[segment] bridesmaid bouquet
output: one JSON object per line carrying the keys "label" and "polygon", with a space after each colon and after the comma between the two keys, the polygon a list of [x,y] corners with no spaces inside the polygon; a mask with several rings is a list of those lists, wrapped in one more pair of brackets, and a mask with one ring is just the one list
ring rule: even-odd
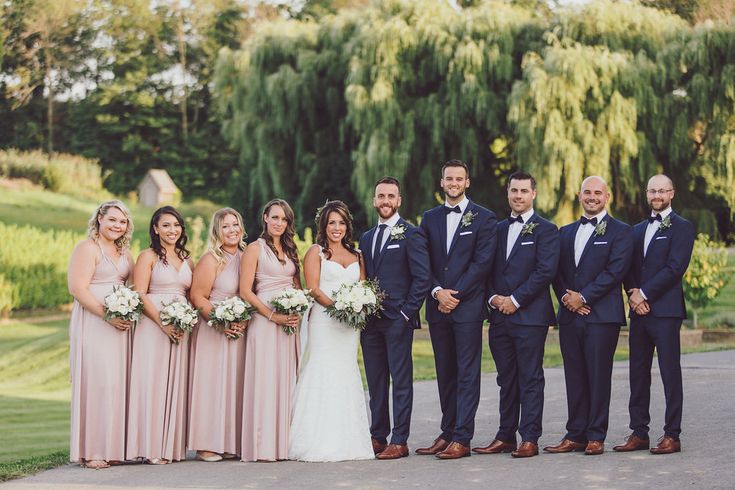
{"label": "bridesmaid bouquet", "polygon": [[[277,313],[289,315],[297,314],[302,315],[307,311],[311,303],[309,295],[310,290],[304,290],[293,288],[288,288],[277,295],[270,300],[270,305],[274,308]],[[297,328],[283,325],[282,328],[286,334],[291,335],[295,333]]]}
{"label": "bridesmaid bouquet", "polygon": [[132,289],[124,285],[117,285],[113,287],[113,292],[104,298],[104,309],[105,311],[104,320],[109,320],[114,318],[118,318],[136,323],[139,318],[143,310],[143,303],[138,293]]}
{"label": "bridesmaid bouquet", "polygon": [[[239,297],[234,296],[224,300],[213,303],[213,308],[209,315],[208,325],[222,332],[229,329],[231,323],[235,323],[249,320],[254,309],[250,304]],[[241,332],[237,334],[224,334],[231,340],[235,340],[241,338],[245,332]]]}
{"label": "bridesmaid bouquet", "polygon": [[[196,310],[193,306],[186,302],[175,299],[164,305],[160,311],[159,316],[164,325],[173,325],[175,329],[185,333],[191,333],[198,320],[198,314]],[[178,344],[178,340],[173,342]]]}
{"label": "bridesmaid bouquet", "polygon": [[376,281],[366,280],[362,280],[355,283],[348,283],[344,284],[333,293],[333,297],[334,303],[326,308],[327,313],[333,318],[348,325],[356,330],[362,331],[366,326],[368,318],[372,315],[379,316],[379,313],[383,308],[381,304],[386,294],[380,290]]}

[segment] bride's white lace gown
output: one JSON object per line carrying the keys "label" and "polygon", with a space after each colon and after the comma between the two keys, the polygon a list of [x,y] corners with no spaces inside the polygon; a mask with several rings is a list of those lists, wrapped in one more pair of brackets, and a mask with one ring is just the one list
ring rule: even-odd
{"label": "bride's white lace gown", "polygon": [[[359,342],[359,332],[344,324],[329,317],[325,308],[317,303],[312,308],[309,319],[306,351],[303,357],[294,396],[294,409],[289,438],[289,459],[318,462],[373,459],[373,454],[364,392],[357,360],[357,350]],[[355,262],[346,268],[337,263],[325,259],[321,254],[320,289],[329,296],[343,284],[359,281],[359,263]]]}

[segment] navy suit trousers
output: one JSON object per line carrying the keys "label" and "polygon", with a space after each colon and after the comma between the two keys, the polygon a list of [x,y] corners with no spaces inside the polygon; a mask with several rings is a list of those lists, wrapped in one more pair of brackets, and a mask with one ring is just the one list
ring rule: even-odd
{"label": "navy suit trousers", "polygon": [[564,438],[581,443],[592,441],[604,441],[607,435],[611,394],[611,380],[614,356],[621,327],[617,324],[586,323],[585,317],[575,314],[574,321],[560,326],[560,345],[563,358],[568,408],[567,434]]}
{"label": "navy suit trousers", "polygon": [[444,440],[458,442],[468,447],[474,433],[474,423],[480,396],[480,380],[482,345],[482,321],[470,322],[445,322],[431,322],[429,326],[432,345],[434,352],[435,363],[442,416],[440,437]]}
{"label": "navy suit trousers", "polygon": [[648,315],[631,317],[629,342],[630,346],[630,383],[631,395],[629,403],[630,427],[636,436],[647,439],[649,430],[650,416],[650,393],[652,360],[655,348],[664,389],[666,404],[664,434],[678,440],[681,429],[683,394],[682,377],[680,359],[680,329],[682,320],[678,318],[658,318]]}
{"label": "navy suit trousers", "polygon": [[413,370],[412,357],[413,327],[402,318],[396,320],[386,319],[375,319],[361,334],[361,344],[370,397],[371,423],[370,431],[373,438],[385,444],[390,433],[389,402],[389,386],[392,379],[393,425],[391,444],[405,444],[409,436],[413,397]]}
{"label": "navy suit trousers", "polygon": [[542,431],[542,421],[545,383],[543,368],[544,345],[548,331],[548,326],[533,326],[519,325],[507,321],[500,324],[491,324],[489,331],[489,346],[496,365],[497,373],[497,382],[500,388],[500,425],[495,439],[510,443],[516,441],[516,432],[520,433],[522,441],[537,443]]}

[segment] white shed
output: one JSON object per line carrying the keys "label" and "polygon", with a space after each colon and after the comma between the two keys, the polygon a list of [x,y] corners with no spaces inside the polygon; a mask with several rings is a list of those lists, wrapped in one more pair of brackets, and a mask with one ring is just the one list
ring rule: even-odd
{"label": "white shed", "polygon": [[138,186],[139,203],[149,207],[156,207],[165,204],[176,204],[180,199],[181,193],[165,169],[150,169],[146,174]]}

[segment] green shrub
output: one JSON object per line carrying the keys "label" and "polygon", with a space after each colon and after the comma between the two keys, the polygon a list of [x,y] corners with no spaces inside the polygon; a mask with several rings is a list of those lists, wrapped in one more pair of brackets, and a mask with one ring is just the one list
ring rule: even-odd
{"label": "green shrub", "polygon": [[66,274],[68,261],[75,244],[83,239],[85,235],[66,231],[45,231],[29,226],[6,225],[0,221],[0,269],[4,277],[0,284],[0,310],[6,310],[53,307],[70,302],[72,299],[68,292]]}
{"label": "green shrub", "polygon": [[698,315],[701,310],[713,302],[731,279],[732,271],[727,268],[728,252],[723,243],[710,240],[706,234],[700,233],[695,241],[692,255],[689,266],[684,276],[684,292],[687,303],[693,312],[693,327],[698,328]]}
{"label": "green shrub", "polygon": [[66,154],[54,154],[50,156],[38,150],[28,151],[8,150],[0,150],[0,177],[11,178],[24,178],[54,192],[100,198],[109,198],[109,193],[103,189],[103,174],[99,162],[78,156]]}

